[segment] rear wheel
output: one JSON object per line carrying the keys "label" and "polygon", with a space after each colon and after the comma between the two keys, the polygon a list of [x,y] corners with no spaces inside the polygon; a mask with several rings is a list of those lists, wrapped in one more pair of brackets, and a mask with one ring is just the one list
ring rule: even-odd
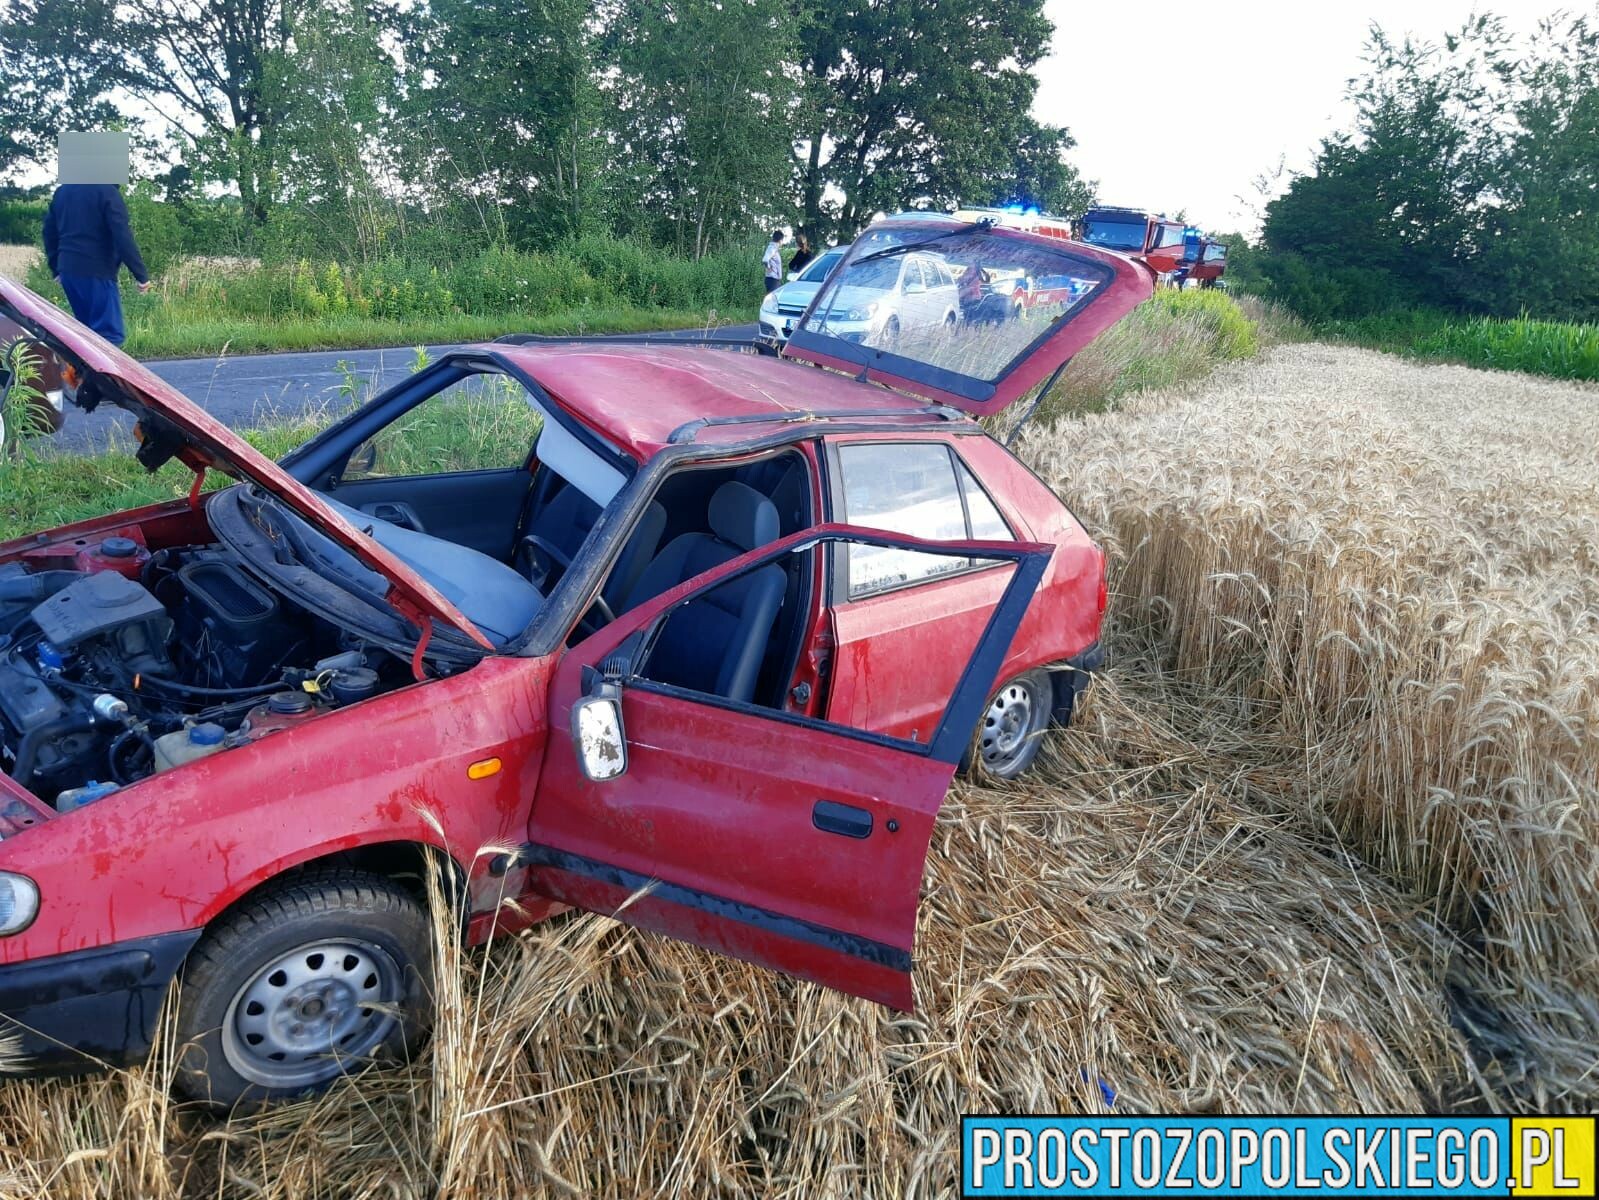
{"label": "rear wheel", "polygon": [[420,901],[393,881],[361,872],[337,871],[292,880],[246,903],[207,931],[186,964],[178,1021],[180,1046],[179,1086],[188,1096],[220,1106],[277,1101],[320,1092],[340,1076],[379,1060],[402,1058],[417,1047],[431,1020],[431,947],[428,915]]}
{"label": "rear wheel", "polygon": [[1042,737],[1051,720],[1053,691],[1049,674],[1041,669],[1024,673],[1001,686],[991,699],[979,724],[967,762],[972,773],[998,779],[1014,779],[1028,770],[1036,759],[1042,744]]}

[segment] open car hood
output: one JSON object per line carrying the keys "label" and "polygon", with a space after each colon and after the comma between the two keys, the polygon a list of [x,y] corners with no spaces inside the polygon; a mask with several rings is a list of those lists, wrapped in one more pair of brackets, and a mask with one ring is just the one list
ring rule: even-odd
{"label": "open car hood", "polygon": [[272,495],[390,582],[387,601],[421,630],[430,617],[458,631],[486,650],[494,647],[484,633],[400,558],[366,535],[324,500],[140,363],[107,342],[60,309],[19,284],[0,277],[0,314],[13,320],[54,351],[79,377],[72,402],[88,412],[101,403],[113,404],[136,416],[141,443],[136,457],[152,471],[173,456],[198,473],[209,468],[253,484]]}
{"label": "open car hood", "polygon": [[874,223],[855,243],[795,325],[783,353],[787,357],[840,370],[980,416],[997,413],[1038,387],[1088,343],[1153,294],[1154,276],[1147,267],[1124,256],[1053,237],[934,214],[903,214]]}

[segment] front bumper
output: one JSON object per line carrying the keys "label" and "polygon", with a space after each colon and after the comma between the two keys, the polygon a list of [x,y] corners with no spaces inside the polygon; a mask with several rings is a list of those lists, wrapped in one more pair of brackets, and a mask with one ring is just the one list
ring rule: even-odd
{"label": "front bumper", "polygon": [[190,930],[109,944],[103,947],[0,966],[0,1075],[67,1074],[140,1061],[150,1049],[161,1004],[172,981],[201,930]]}

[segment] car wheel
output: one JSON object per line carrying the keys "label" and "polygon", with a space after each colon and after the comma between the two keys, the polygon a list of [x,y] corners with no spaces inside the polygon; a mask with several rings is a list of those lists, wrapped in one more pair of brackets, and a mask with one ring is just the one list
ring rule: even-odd
{"label": "car wheel", "polygon": [[1051,719],[1053,690],[1049,674],[1041,669],[1025,673],[1003,684],[990,700],[977,729],[966,762],[968,771],[976,775],[1005,780],[1017,778],[1034,763],[1042,744],[1042,736]]}
{"label": "car wheel", "polygon": [[180,1051],[178,1083],[185,1094],[218,1107],[267,1103],[319,1093],[340,1076],[379,1060],[401,1059],[417,1048],[431,1021],[431,935],[424,904],[393,881],[358,871],[311,874],[285,883],[247,902],[207,930],[186,963],[177,1026]]}

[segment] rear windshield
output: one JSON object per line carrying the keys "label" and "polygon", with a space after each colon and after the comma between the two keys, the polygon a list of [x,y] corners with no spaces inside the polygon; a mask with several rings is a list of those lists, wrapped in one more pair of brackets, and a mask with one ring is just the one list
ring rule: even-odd
{"label": "rear windshield", "polygon": [[824,349],[823,338],[834,354],[852,361],[872,361],[897,374],[959,392],[958,377],[991,386],[1112,279],[1111,267],[1072,251],[1068,242],[1039,244],[1042,240],[984,227],[911,226],[887,223],[869,229],[855,245],[848,260],[832,275],[796,332],[798,345]]}

